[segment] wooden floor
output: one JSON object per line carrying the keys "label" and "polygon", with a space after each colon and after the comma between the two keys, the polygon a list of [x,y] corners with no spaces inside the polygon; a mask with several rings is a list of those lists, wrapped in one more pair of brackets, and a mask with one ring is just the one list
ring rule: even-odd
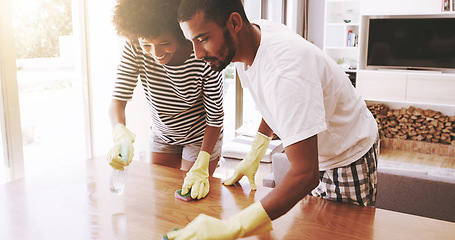
{"label": "wooden floor", "polygon": [[389,149],[381,148],[379,156],[379,159],[382,159],[392,161],[403,162],[415,164],[419,164],[431,166],[455,169],[455,158],[428,154],[410,152],[393,150]]}

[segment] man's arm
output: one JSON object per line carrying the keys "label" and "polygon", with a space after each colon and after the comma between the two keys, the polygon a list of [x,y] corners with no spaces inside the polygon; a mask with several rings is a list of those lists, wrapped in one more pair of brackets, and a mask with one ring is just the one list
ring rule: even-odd
{"label": "man's arm", "polygon": [[318,154],[317,147],[317,135],[316,135],[291,145],[285,148],[286,154],[290,162],[291,166],[288,172],[284,177],[281,183],[272,190],[261,202],[265,210],[271,219],[272,220],[276,219],[288,212],[296,204],[316,187],[318,186],[319,182]]}
{"label": "man's arm", "polygon": [[263,233],[272,230],[272,221],[288,212],[292,207],[318,185],[318,166],[317,137],[316,135],[287,147],[286,148],[287,155],[291,163],[291,168],[281,183],[260,202],[256,202],[245,209],[226,220],[221,220],[202,214],[201,214],[189,224],[185,228],[167,233],[168,239],[188,239],[191,237],[201,239],[235,239]]}
{"label": "man's arm", "polygon": [[273,131],[264,120],[265,119],[262,119],[260,125],[258,129],[258,133],[259,132],[268,137],[272,137]]}

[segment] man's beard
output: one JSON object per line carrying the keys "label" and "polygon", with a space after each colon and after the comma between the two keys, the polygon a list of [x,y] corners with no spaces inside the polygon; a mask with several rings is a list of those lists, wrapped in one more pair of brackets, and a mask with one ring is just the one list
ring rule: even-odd
{"label": "man's beard", "polygon": [[215,71],[221,71],[227,67],[229,65],[236,53],[236,50],[234,45],[233,40],[227,28],[224,28],[223,32],[224,38],[224,42],[222,46],[221,47],[221,51],[220,56],[221,56],[225,55],[224,59],[220,59],[215,57],[208,57],[203,60],[217,60],[219,64],[218,65],[212,64],[210,64],[211,69]]}

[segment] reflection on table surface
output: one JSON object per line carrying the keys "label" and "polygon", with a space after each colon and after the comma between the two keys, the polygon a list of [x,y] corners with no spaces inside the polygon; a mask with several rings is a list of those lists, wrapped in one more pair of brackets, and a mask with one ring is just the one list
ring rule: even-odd
{"label": "reflection on table surface", "polygon": [[[104,157],[100,157],[47,173],[38,177],[31,177],[11,182],[0,186],[0,239],[157,239],[170,230],[176,227],[181,228],[185,226],[201,213],[218,218],[228,218],[254,202],[263,198],[271,189],[258,186],[258,191],[251,191],[248,184],[239,184],[233,187],[223,186],[219,178],[210,178],[210,194],[204,200],[185,202],[174,198],[174,192],[181,187],[186,172],[170,168],[139,162],[133,162],[129,169],[126,190],[122,196],[111,195],[109,188],[109,181],[111,170]],[[455,234],[455,224],[448,222],[420,217],[378,209],[331,202],[326,200],[307,196],[288,213],[273,222],[274,231],[249,239],[322,239],[326,238],[349,239],[452,239]]]}

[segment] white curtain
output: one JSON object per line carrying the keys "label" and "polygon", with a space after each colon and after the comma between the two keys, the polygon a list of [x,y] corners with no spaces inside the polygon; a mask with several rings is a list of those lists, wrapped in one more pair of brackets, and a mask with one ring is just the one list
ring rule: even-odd
{"label": "white curtain", "polygon": [[308,36],[308,0],[285,0],[286,6],[286,10],[285,14],[286,16],[286,20],[285,24],[302,36],[305,38],[309,37]]}
{"label": "white curtain", "polygon": [[282,23],[286,25],[299,34],[305,38],[307,38],[308,34],[308,0],[244,0],[244,6],[249,19],[252,20],[260,18]]}

